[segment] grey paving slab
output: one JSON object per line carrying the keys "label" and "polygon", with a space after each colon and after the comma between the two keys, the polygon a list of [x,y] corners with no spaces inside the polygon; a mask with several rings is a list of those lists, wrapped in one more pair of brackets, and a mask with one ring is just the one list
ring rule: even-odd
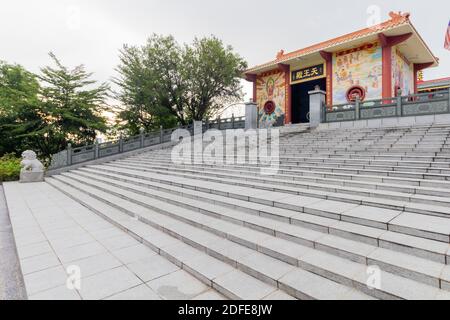
{"label": "grey paving slab", "polygon": [[280,300],[284,301],[287,300],[296,300],[296,299],[283,291],[279,290],[278,290],[274,292],[265,297],[263,300],[274,300],[272,301]]}
{"label": "grey paving slab", "polygon": [[146,246],[142,244],[137,244],[137,245],[120,249],[118,250],[112,251],[112,255],[113,255],[124,264],[128,264],[139,260],[144,259],[155,256],[157,254],[154,252]]}
{"label": "grey paving slab", "polygon": [[200,294],[209,290],[209,288],[198,280],[194,278],[185,271],[184,270],[180,270],[154,280],[147,282],[147,285],[155,292],[165,300],[186,300],[194,298]]}
{"label": "grey paving slab", "polygon": [[[284,277],[280,279],[280,288],[292,295],[302,299],[338,300],[340,299],[344,300],[346,296],[351,290],[350,288],[339,284],[316,275],[297,268],[284,276]],[[369,297],[362,293],[354,294],[361,299],[369,299]]]}
{"label": "grey paving slab", "polygon": [[151,289],[145,284],[143,284],[127,290],[116,294],[107,298],[107,300],[161,300],[161,297],[158,295]]}
{"label": "grey paving slab", "polygon": [[31,296],[37,293],[58,287],[66,284],[67,278],[68,277],[65,269],[61,266],[55,267],[32,273],[24,276],[24,279],[28,295]]}
{"label": "grey paving slab", "polygon": [[127,264],[127,268],[129,269],[141,279],[142,281],[147,282],[180,270],[181,269],[166,259],[158,255],[153,255]]}
{"label": "grey paving slab", "polygon": [[263,283],[248,275],[238,270],[233,271],[225,274],[215,279],[213,285],[216,290],[234,298],[234,299],[253,300],[258,300],[263,298],[276,291],[276,288],[267,284]]}
{"label": "grey paving slab", "polygon": [[73,247],[60,250],[56,248],[56,253],[58,257],[62,263],[67,263],[82,259],[87,258],[101,254],[107,252],[106,248],[97,242],[91,242],[89,243]]}
{"label": "grey paving slab", "polygon": [[213,290],[209,290],[193,298],[193,300],[226,300],[226,298],[222,295],[217,292],[218,291]]}
{"label": "grey paving slab", "polygon": [[72,261],[64,264],[64,266],[66,269],[71,266],[77,266],[81,273],[81,277],[85,278],[105,271],[119,267],[124,264],[121,262],[110,253],[106,252],[101,254],[95,255],[90,257]]}
{"label": "grey paving slab", "polygon": [[18,254],[20,259],[23,259],[51,252],[52,251],[52,247],[50,245],[48,241],[43,241],[37,243],[24,246],[17,248]]}
{"label": "grey paving slab", "polygon": [[82,279],[80,293],[83,299],[90,300],[96,300],[105,298],[129,289],[144,283],[124,266],[122,266]]}
{"label": "grey paving slab", "polygon": [[49,252],[43,254],[23,259],[21,259],[21,263],[22,271],[24,275],[43,270],[60,265],[60,262],[57,256],[54,252]]}
{"label": "grey paving slab", "polygon": [[408,228],[412,235],[427,235],[432,239],[448,243],[450,242],[449,236],[450,234],[450,219],[446,218],[436,217],[425,215],[405,212],[393,220],[391,221],[389,229],[394,231],[405,230],[405,228]]}
{"label": "grey paving slab", "polygon": [[62,285],[51,289],[40,292],[30,296],[28,300],[47,300],[52,301],[73,300],[81,300],[81,297],[79,293],[76,289],[68,289],[66,285]]}
{"label": "grey paving slab", "polygon": [[342,220],[351,222],[356,221],[366,220],[373,221],[375,226],[380,226],[381,229],[385,223],[387,229],[387,223],[388,223],[400,215],[403,212],[399,211],[393,210],[375,207],[365,206],[361,205],[350,209],[343,212]]}

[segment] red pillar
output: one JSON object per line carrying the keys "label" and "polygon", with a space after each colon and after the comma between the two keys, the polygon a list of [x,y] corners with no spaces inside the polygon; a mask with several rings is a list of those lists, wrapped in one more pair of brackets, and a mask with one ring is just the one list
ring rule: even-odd
{"label": "red pillar", "polygon": [[326,63],[326,105],[328,106],[332,106],[333,102],[333,75],[332,62],[332,58],[333,54],[329,52],[324,51],[320,51],[320,54],[325,61]]}
{"label": "red pillar", "polygon": [[280,71],[284,72],[285,78],[285,88],[286,90],[285,95],[286,97],[285,102],[286,106],[285,115],[285,124],[290,124],[292,121],[292,89],[290,83],[290,66],[285,64],[279,64],[278,66],[280,70]]}
{"label": "red pillar", "polygon": [[392,47],[405,41],[409,39],[412,35],[412,33],[409,33],[397,36],[386,36],[382,33],[378,34],[378,38],[382,47],[382,98],[389,98],[393,97],[392,88]]}
{"label": "red pillar", "polygon": [[431,66],[434,65],[434,62],[429,62],[431,63],[414,64],[414,93],[417,94],[418,92],[418,83],[417,85],[418,79],[418,72]]}
{"label": "red pillar", "polygon": [[382,98],[389,98],[393,96],[392,93],[392,48],[391,46],[387,46],[382,48]]}

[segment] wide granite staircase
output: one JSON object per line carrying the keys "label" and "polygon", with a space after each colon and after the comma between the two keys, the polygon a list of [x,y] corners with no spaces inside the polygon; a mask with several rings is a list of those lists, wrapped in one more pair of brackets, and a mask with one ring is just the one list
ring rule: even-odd
{"label": "wide granite staircase", "polygon": [[313,130],[302,133],[284,133],[280,139],[280,167],[277,175],[261,175],[259,165],[215,164],[172,164],[170,149],[155,151],[100,165],[95,165],[47,178],[48,183],[114,224],[228,298],[237,299],[287,298],[308,299],[450,299],[450,125],[370,129]]}

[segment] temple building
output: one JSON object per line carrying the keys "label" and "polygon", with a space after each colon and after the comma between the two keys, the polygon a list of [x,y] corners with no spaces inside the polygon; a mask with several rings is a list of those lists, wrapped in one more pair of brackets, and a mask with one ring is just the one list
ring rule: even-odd
{"label": "temple building", "polygon": [[450,77],[443,78],[430,80],[423,80],[419,75],[418,85],[418,89],[419,93],[433,92],[441,90],[449,89],[450,87]]}
{"label": "temple building", "polygon": [[245,74],[247,80],[253,82],[253,101],[257,103],[260,125],[278,125],[309,122],[309,92],[317,87],[326,92],[326,103],[327,107],[347,103],[357,96],[362,100],[391,98],[399,94],[405,95],[418,93],[418,72],[427,68],[438,66],[439,60],[435,56],[412,24],[408,13],[391,13],[389,20],[375,26],[361,30],[293,52],[287,53],[280,51],[274,60],[248,69]]}

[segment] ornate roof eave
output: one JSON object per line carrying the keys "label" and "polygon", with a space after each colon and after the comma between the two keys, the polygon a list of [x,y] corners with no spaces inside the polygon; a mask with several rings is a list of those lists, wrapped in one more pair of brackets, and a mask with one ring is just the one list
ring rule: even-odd
{"label": "ornate roof eave", "polygon": [[403,14],[390,12],[391,19],[373,27],[364,29],[339,37],[286,54],[282,51],[279,52],[276,59],[264,64],[262,64],[246,70],[245,74],[257,74],[272,68],[276,68],[280,64],[287,63],[293,60],[317,53],[329,51],[333,51],[332,49],[345,44],[354,42],[365,38],[369,38],[394,29],[407,25],[412,28],[414,35],[416,35],[433,58],[435,64],[438,64],[438,59],[434,56],[429,48],[420,36],[410,21],[408,12]]}

